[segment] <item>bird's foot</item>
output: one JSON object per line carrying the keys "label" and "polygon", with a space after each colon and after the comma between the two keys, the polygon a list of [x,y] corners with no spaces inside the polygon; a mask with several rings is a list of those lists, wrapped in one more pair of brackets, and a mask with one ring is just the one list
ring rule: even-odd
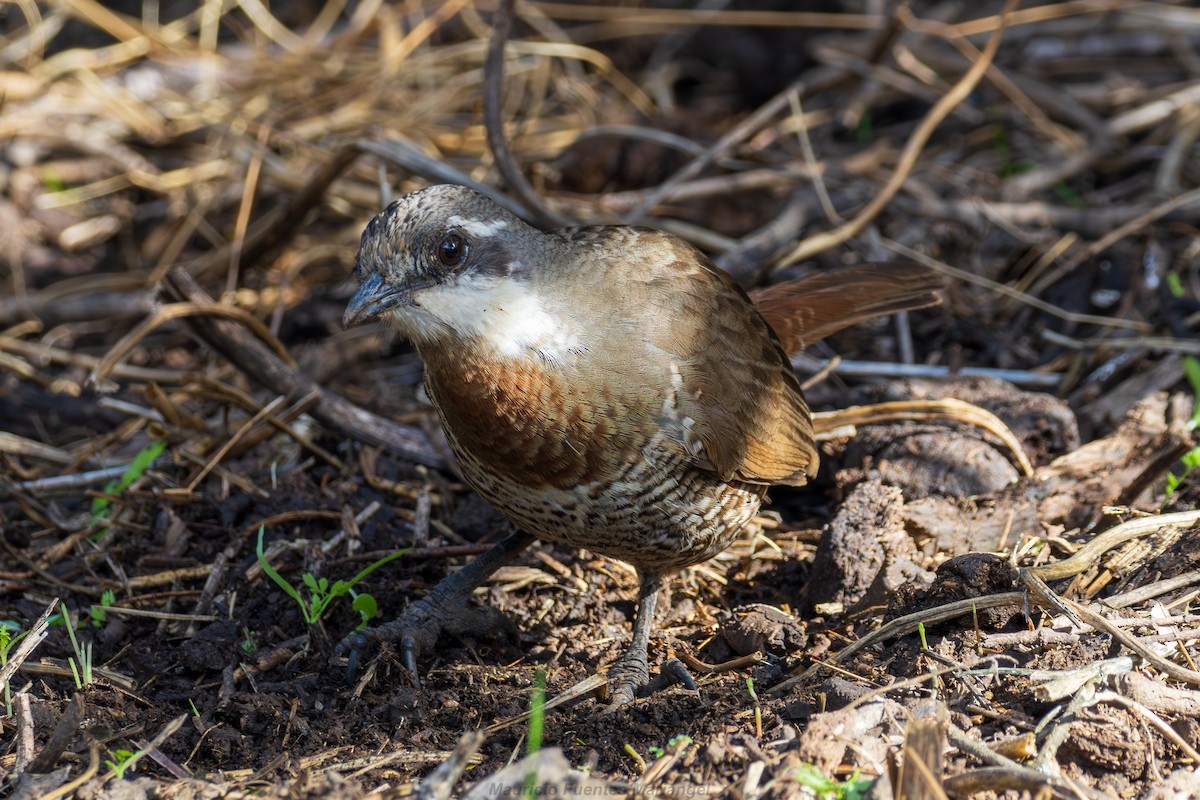
{"label": "bird's foot", "polygon": [[516,629],[512,622],[498,611],[489,607],[472,608],[468,606],[468,599],[473,591],[498,569],[509,562],[533,541],[533,536],[516,532],[441,581],[425,597],[409,606],[398,619],[375,628],[352,634],[337,646],[338,655],[349,655],[349,673],[352,680],[359,659],[363,652],[387,642],[398,642],[402,660],[418,687],[417,659],[431,651],[443,633],[496,638],[498,633],[508,633],[515,639]]}
{"label": "bird's foot", "polygon": [[645,697],[672,685],[679,684],[692,691],[697,689],[695,682],[686,668],[678,659],[672,658],[663,663],[657,676],[650,680],[646,653],[627,652],[610,667],[608,673],[608,697],[609,703],[604,713],[611,713],[628,704],[638,697]]}
{"label": "bird's foot", "polygon": [[382,625],[353,633],[345,638],[337,647],[338,654],[349,656],[349,674],[351,679],[363,654],[378,650],[385,643],[396,643],[404,666],[410,673],[415,686],[420,687],[418,661],[432,652],[444,634],[492,639],[503,638],[515,638],[516,628],[508,618],[494,608],[486,607],[469,608],[461,598],[440,598],[441,602],[430,596],[413,603],[396,619]]}

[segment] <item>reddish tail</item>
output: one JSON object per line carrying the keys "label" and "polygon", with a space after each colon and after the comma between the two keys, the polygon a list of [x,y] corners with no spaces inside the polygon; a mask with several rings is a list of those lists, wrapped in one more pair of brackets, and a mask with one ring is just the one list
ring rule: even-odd
{"label": "reddish tail", "polygon": [[942,285],[937,273],[917,265],[880,264],[847,267],[754,290],[749,294],[757,309],[779,337],[789,355],[798,352],[841,329],[878,316],[935,305],[942,301],[936,292]]}

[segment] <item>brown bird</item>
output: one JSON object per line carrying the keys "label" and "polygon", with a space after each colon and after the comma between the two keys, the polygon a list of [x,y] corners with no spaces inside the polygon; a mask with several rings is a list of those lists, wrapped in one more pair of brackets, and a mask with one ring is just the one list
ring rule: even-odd
{"label": "brown bird", "polygon": [[630,702],[648,682],[647,648],[657,593],[663,575],[723,552],[758,510],[769,485],[803,485],[815,474],[818,462],[809,411],[787,355],[839,328],[878,315],[937,303],[933,273],[915,267],[853,268],[776,285],[749,296],[697,249],[670,234],[641,227],[588,227],[542,232],[470,189],[442,184],[402,197],[371,221],[363,235],[355,271],[361,285],[345,312],[344,325],[382,318],[413,341],[425,364],[426,387],[463,474],[478,492],[522,531],[451,576],[394,622],[374,630],[376,639],[401,639],[410,669],[416,670],[412,652],[429,649],[441,631],[464,629],[463,602],[472,589],[537,537],[625,560],[637,569],[641,582],[632,643],[608,672],[613,706]]}

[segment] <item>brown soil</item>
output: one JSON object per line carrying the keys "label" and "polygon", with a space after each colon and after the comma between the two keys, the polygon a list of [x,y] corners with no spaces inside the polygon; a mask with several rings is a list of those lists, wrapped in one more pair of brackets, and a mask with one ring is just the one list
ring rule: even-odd
{"label": "brown soil", "polygon": [[[716,38],[705,14],[631,27],[602,6],[548,5],[519,19],[513,39],[575,42],[569,55],[510,48],[505,113],[515,160],[555,211],[583,222],[615,222],[800,77],[807,145],[786,100],[640,218],[695,238],[748,286],[846,262],[930,256],[947,277],[944,305],[845,331],[797,361],[814,409],[955,397],[996,414],[1033,465],[1029,475],[1000,438],[954,415],[843,428],[822,443],[822,472],[808,488],[772,490],[769,509],[725,555],[675,577],[661,602],[650,659],[689,658],[700,690],[668,689],[611,715],[590,695],[544,713],[541,751],[524,761],[535,726],[524,718],[540,680],[552,699],[606,668],[628,639],[637,583],[625,564],[540,543],[488,582],[474,600],[504,615],[492,632],[448,637],[419,666],[418,688],[394,646],[348,659],[336,646],[361,620],[343,597],[314,625],[261,568],[255,546],[288,582],[349,580],[380,558],[408,550],[360,581],[387,620],[510,529],[457,478],[419,387],[420,360],[380,329],[339,330],[358,234],[379,205],[380,174],[394,193],[443,179],[446,166],[500,187],[480,108],[490,5],[386,6],[372,15],[329,7],[329,33],[317,3],[277,4],[273,25],[236,10],[219,17],[210,61],[197,5],[164,3],[159,24],[144,20],[141,3],[39,5],[40,20],[0,5],[0,215],[0,619],[28,632],[49,607],[69,614],[94,666],[86,687],[72,676],[79,655],[59,617],[32,651],[5,654],[15,668],[0,716],[0,797],[517,797],[525,787],[538,796],[795,797],[815,779],[879,778],[871,797],[1200,797],[1196,593],[1200,567],[1199,486],[1180,459],[1197,445],[1192,420],[1198,300],[1196,184],[1194,24],[1174,24],[1170,5],[1143,4],[1141,13],[1031,10],[1006,32],[994,62],[1004,80],[984,79],[904,167],[904,145],[976,58],[992,26],[954,30],[904,11],[861,28],[847,3],[832,33],[801,17]],[[904,186],[858,235],[789,263],[799,232],[829,231],[821,193],[850,221],[904,168]],[[112,482],[156,442],[163,453],[123,487]],[[937,374],[942,365],[1004,370],[986,378]],[[141,754],[121,780],[114,775],[119,750]],[[677,137],[604,133],[614,123]],[[911,349],[914,378],[888,372]],[[337,397],[386,420],[374,428]],[[217,320],[210,296],[242,313]],[[844,371],[819,371],[836,354]]]}

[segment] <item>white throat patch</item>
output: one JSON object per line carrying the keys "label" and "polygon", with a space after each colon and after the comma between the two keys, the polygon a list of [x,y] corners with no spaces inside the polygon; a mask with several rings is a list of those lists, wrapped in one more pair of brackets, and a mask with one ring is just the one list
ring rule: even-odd
{"label": "white throat patch", "polygon": [[467,338],[475,338],[491,346],[502,356],[516,357],[538,353],[545,359],[557,361],[570,358],[585,349],[569,320],[548,311],[540,300],[517,281],[507,278],[468,275],[461,277],[456,284],[443,285],[420,293],[415,299],[420,309],[441,324]]}

